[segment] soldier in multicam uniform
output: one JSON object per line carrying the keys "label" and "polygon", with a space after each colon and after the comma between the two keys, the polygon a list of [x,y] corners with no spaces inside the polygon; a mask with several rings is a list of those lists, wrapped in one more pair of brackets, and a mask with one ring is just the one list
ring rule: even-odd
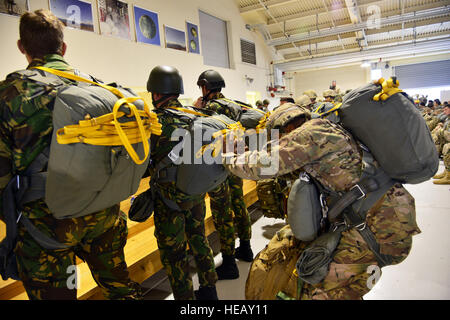
{"label": "soldier in multicam uniform", "polygon": [[[227,180],[216,189],[208,193],[210,197],[210,202],[211,210],[215,226],[219,233],[223,260],[222,265],[217,268],[217,272],[219,279],[235,279],[239,277],[239,271],[236,264],[235,259],[236,258],[249,262],[253,261],[253,253],[250,246],[251,232],[251,221],[244,201],[243,190],[243,180],[235,175],[230,175]],[[203,101],[203,108],[214,111],[219,114],[225,115],[231,119],[236,120],[236,116],[231,109],[212,100],[226,98],[220,91],[225,85],[224,80],[220,74],[213,70],[208,70],[201,73],[196,84],[202,89]],[[235,231],[240,239],[240,246],[235,250]]]}
{"label": "soldier in multicam uniform", "polygon": [[[231,152],[223,154],[223,163],[231,173],[246,179],[258,180],[266,178],[294,174],[297,178],[300,172],[305,172],[320,183],[327,190],[337,192],[345,192],[359,182],[362,174],[362,151],[352,136],[340,126],[325,119],[311,119],[310,113],[306,109],[287,104],[272,114],[268,121],[267,129],[279,129],[281,138],[276,145],[271,142],[266,146],[270,149],[247,151],[240,155]],[[367,283],[369,275],[367,267],[379,265],[376,258],[356,228],[352,227],[344,231],[330,265],[328,275],[317,285],[304,284],[300,299],[361,299],[369,290]],[[368,212],[366,219],[366,227],[372,231],[380,248],[380,253],[391,256],[392,264],[398,264],[408,256],[412,245],[412,236],[421,232],[415,222],[415,208],[414,199],[401,184],[396,182]],[[271,154],[279,154],[279,172],[269,175],[263,170],[272,161]],[[297,249],[301,251],[305,243],[301,242]],[[270,154],[264,150],[271,150]]]}
{"label": "soldier in multicam uniform", "polygon": [[317,104],[317,100],[316,102],[318,96],[316,92],[314,90],[310,89],[311,90],[308,90],[304,92],[303,91],[303,95],[307,95],[310,98],[312,106],[316,105]]}
{"label": "soldier in multicam uniform", "polygon": [[[205,195],[188,195],[178,189],[175,181],[164,182],[157,180],[155,186],[156,192],[154,210],[155,236],[156,236],[162,263],[167,273],[176,300],[190,300],[194,299],[193,283],[189,273],[189,264],[187,252],[187,243],[192,250],[197,267],[200,286],[199,290],[195,291],[195,299],[200,300],[218,300],[215,284],[217,280],[213,254],[205,234],[205,226],[204,222],[206,211],[204,199]],[[165,112],[165,109],[173,107],[182,107],[181,103],[177,100],[178,96],[184,92],[182,78],[177,69],[169,66],[157,66],[151,71],[146,88],[152,95],[152,99],[158,119],[162,126],[162,134],[158,136],[152,136],[151,145],[151,163],[149,167],[150,174],[154,175],[157,170],[156,166],[168,155],[178,142],[170,140],[175,129],[188,129],[188,124],[170,113]],[[174,208],[169,202],[175,202],[178,208]]]}
{"label": "soldier in multicam uniform", "polygon": [[335,99],[336,95],[337,95],[335,91],[331,89],[328,89],[323,92],[323,96],[325,100],[323,101],[328,102],[330,102],[334,104],[335,103]]}
{"label": "soldier in multicam uniform", "polygon": [[442,156],[444,162],[445,168],[444,172],[438,174],[433,177],[434,181],[432,182],[435,184],[450,184],[450,106],[448,105],[444,107],[442,115],[437,118],[439,122],[436,126],[432,133],[433,140],[435,143],[438,152],[440,156]]}
{"label": "soldier in multicam uniform", "polygon": [[[69,267],[76,265],[75,256],[79,257],[87,263],[104,296],[109,299],[135,299],[141,297],[140,287],[130,280],[124,256],[124,249],[127,239],[127,218],[120,210],[119,204],[96,213],[77,218],[65,219],[55,219],[44,200],[40,199],[24,205],[22,214],[28,218],[40,232],[69,247],[65,249],[50,250],[43,248],[27,231],[22,224],[18,224],[19,230],[19,238],[15,250],[19,274],[29,298],[33,300],[40,299],[77,299],[77,291],[68,287]],[[23,173],[33,161],[50,143],[53,129],[52,124],[52,110],[57,91],[53,88],[46,87],[17,76],[14,72],[0,83],[0,190],[1,194],[12,176]],[[22,14],[20,21],[20,39],[17,45],[29,62],[28,68],[40,66],[71,72],[75,70],[67,64],[62,57],[66,50],[66,45],[63,41],[63,24],[49,11],[43,10]],[[3,213],[0,209],[1,216],[3,221]]]}
{"label": "soldier in multicam uniform", "polygon": [[311,98],[307,95],[303,95],[298,97],[295,99],[295,104],[301,107],[305,107],[306,108],[310,111],[312,111],[312,107],[314,103],[313,103]]}

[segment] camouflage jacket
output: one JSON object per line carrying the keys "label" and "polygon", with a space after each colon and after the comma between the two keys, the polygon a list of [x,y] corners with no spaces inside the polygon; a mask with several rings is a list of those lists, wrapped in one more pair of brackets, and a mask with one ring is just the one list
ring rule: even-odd
{"label": "camouflage jacket", "polygon": [[[26,80],[20,79],[11,74],[6,79],[0,83],[0,194],[13,176],[22,173],[42,150],[50,144],[53,129],[52,120],[52,107],[56,94],[55,90]],[[36,59],[31,62],[27,69],[37,66],[43,66],[65,71],[73,70],[64,60],[61,56],[54,54],[44,56],[42,60]],[[23,213],[31,218],[41,217],[49,213],[49,209],[43,200],[37,200],[25,206]],[[0,214],[2,210],[2,198],[0,198]]]}
{"label": "camouflage jacket", "polygon": [[[245,179],[258,180],[266,178],[295,174],[297,178],[300,171],[304,171],[317,180],[328,190],[340,192],[347,191],[359,181],[362,173],[362,153],[352,136],[340,126],[324,119],[312,119],[279,139],[278,145],[271,141],[269,142],[266,150],[273,150],[270,154],[265,151],[248,151],[239,156],[233,153],[223,154],[223,163],[232,173]],[[401,184],[395,184],[369,212],[366,219],[369,227],[374,233],[382,254],[395,254],[392,243],[401,244],[405,239],[421,232],[416,223],[414,199]],[[279,170],[268,175],[262,172],[273,162],[279,161]],[[279,158],[273,156],[278,154]]]}
{"label": "camouflage jacket", "polygon": [[[177,141],[171,141],[172,134],[177,129],[189,129],[189,125],[177,117],[165,111],[165,109],[172,107],[183,107],[181,103],[176,99],[170,100],[162,106],[152,110],[158,115],[158,120],[162,126],[162,132],[160,136],[152,135],[151,138],[151,161],[149,167],[150,176],[154,174],[156,164],[166,157],[179,142]],[[188,201],[194,201],[194,202],[203,200],[204,195],[196,196],[190,196],[177,189],[175,180],[174,182],[158,183],[159,189],[163,196],[169,199],[181,202]]]}
{"label": "camouflage jacket", "polygon": [[[231,172],[243,178],[257,180],[290,174],[299,170],[305,171],[327,188],[334,191],[342,191],[347,190],[358,182],[361,175],[362,157],[357,145],[352,136],[341,127],[323,119],[314,119],[307,122],[289,134],[280,138],[278,145],[272,145],[273,141],[269,142],[267,150],[271,150],[270,154],[264,151],[248,151],[241,155],[225,154],[224,162],[230,163],[225,165]],[[279,156],[278,171],[271,176],[265,175],[262,170],[270,165],[271,154]]]}

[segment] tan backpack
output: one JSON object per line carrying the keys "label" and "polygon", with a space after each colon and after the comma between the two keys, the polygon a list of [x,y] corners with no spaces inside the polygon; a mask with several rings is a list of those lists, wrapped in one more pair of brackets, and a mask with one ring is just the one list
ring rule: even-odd
{"label": "tan backpack", "polygon": [[247,300],[259,300],[298,299],[298,278],[295,271],[297,261],[302,251],[308,242],[299,242],[294,236],[288,224],[280,230],[279,230],[269,243],[255,258],[251,265],[248,277],[246,283],[245,295]]}

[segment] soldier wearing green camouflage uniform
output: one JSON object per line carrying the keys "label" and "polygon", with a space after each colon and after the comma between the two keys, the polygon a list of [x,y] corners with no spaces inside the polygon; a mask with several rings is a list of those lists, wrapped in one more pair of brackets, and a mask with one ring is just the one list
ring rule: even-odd
{"label": "soldier wearing green camouflage uniform", "polygon": [[[325,119],[311,119],[309,112],[304,108],[292,109],[293,105],[287,104],[272,114],[268,121],[268,129],[280,128],[281,135],[278,145],[269,142],[270,150],[279,155],[279,171],[271,175],[263,174],[263,163],[270,163],[272,156],[265,151],[248,151],[241,155],[229,153],[223,155],[224,165],[234,174],[246,179],[259,180],[265,178],[293,174],[297,178],[302,170],[319,182],[326,190],[344,193],[360,181],[362,170],[362,151],[351,135],[340,126]],[[378,266],[377,258],[354,226],[344,232],[332,259],[327,276],[319,284],[313,285],[305,283],[300,299],[360,299],[370,290],[367,284],[370,274],[367,269],[371,266]],[[380,248],[380,253],[392,256],[392,264],[398,264],[408,256],[412,245],[412,236],[421,233],[416,223],[414,199],[401,184],[397,183],[367,212],[366,227],[372,231]],[[301,251],[304,245],[298,245],[297,250]],[[286,271],[292,273],[292,269]]]}
{"label": "soldier wearing green camouflage uniform", "polygon": [[[187,243],[193,253],[197,268],[200,285],[200,289],[194,293],[197,300],[217,300],[217,294],[215,284],[217,280],[215,269],[213,253],[206,238],[204,221],[206,212],[204,200],[205,195],[188,195],[178,189],[175,181],[163,182],[156,179],[156,192],[154,212],[155,233],[163,265],[168,275],[175,300],[189,300],[194,299],[194,295],[192,279],[189,273],[189,264],[187,250]],[[162,134],[158,136],[152,136],[151,145],[151,164],[148,169],[153,177],[156,171],[156,167],[171,151],[179,142],[171,141],[172,133],[177,129],[188,129],[188,124],[177,117],[164,110],[168,108],[179,108],[183,106],[177,99],[178,95],[183,93],[183,81],[177,69],[167,66],[157,66],[151,71],[146,88],[152,95],[153,104],[159,121],[162,126]],[[174,202],[179,208],[175,208],[169,202]]]}
{"label": "soldier wearing green camouflage uniform", "polygon": [[[124,248],[127,238],[127,221],[118,204],[110,208],[83,217],[68,219],[55,219],[44,200],[40,199],[24,205],[22,212],[40,232],[69,247],[62,249],[50,250],[42,247],[19,222],[19,239],[15,250],[20,278],[30,299],[77,299],[77,290],[68,285],[69,277],[74,275],[70,271],[76,263],[76,255],[87,263],[96,282],[102,290],[104,296],[109,299],[133,299],[140,298],[140,287],[130,280],[124,255]],[[52,124],[52,110],[57,90],[18,77],[13,73],[0,83],[0,192],[2,193],[12,176],[23,173],[34,159],[50,144],[53,129]],[[73,70],[63,59],[66,48],[63,38],[63,24],[48,10],[38,10],[32,13],[28,12],[22,15],[20,22],[20,38],[18,45],[21,52],[26,55],[29,64],[28,69],[39,66],[72,72]],[[4,212],[0,209],[2,221]],[[0,208],[3,206],[0,196]]]}
{"label": "soldier wearing green camouflage uniform", "polygon": [[433,177],[434,181],[432,182],[435,184],[450,184],[450,108],[448,105],[444,107],[442,115],[436,117],[438,121],[440,121],[432,133],[433,140],[436,146],[438,152],[440,156],[442,156],[444,162],[445,168],[443,172],[438,174]]}
{"label": "soldier wearing green camouflage uniform", "polygon": [[[253,260],[253,253],[250,248],[251,230],[251,221],[244,201],[243,190],[243,180],[236,176],[230,175],[226,181],[216,189],[208,193],[210,197],[210,202],[211,210],[215,226],[219,233],[223,260],[222,265],[217,268],[217,272],[219,279],[234,279],[239,277],[239,271],[235,261],[235,257],[249,262]],[[236,115],[227,107],[213,100],[226,98],[220,91],[225,86],[225,82],[219,73],[213,70],[207,70],[200,75],[197,84],[202,88],[203,100],[203,108],[214,111],[219,114],[225,115],[231,119],[236,120]],[[240,245],[235,251],[235,231],[240,239]]]}

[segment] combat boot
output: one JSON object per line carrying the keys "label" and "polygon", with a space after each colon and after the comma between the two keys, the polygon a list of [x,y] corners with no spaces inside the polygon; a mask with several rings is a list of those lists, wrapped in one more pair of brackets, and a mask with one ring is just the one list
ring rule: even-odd
{"label": "combat boot", "polygon": [[433,181],[434,184],[450,184],[450,171],[446,170],[445,173],[444,177],[440,179],[436,180]]}
{"label": "combat boot", "polygon": [[216,287],[214,286],[201,286],[200,285],[199,290],[194,291],[196,299],[197,300],[219,300],[217,294]]}
{"label": "combat boot", "polygon": [[433,175],[433,179],[441,179],[445,177],[445,173],[447,171],[445,170],[441,173],[439,173],[434,176]]}
{"label": "combat boot", "polygon": [[223,264],[216,268],[217,275],[219,280],[228,280],[235,279],[239,278],[239,270],[236,264],[235,257],[234,255],[226,255],[222,254],[223,260]]}
{"label": "combat boot", "polygon": [[250,246],[250,241],[248,240],[240,240],[240,246],[236,249],[236,253],[235,255],[237,259],[242,260],[248,262],[252,262],[253,260],[253,253]]}

